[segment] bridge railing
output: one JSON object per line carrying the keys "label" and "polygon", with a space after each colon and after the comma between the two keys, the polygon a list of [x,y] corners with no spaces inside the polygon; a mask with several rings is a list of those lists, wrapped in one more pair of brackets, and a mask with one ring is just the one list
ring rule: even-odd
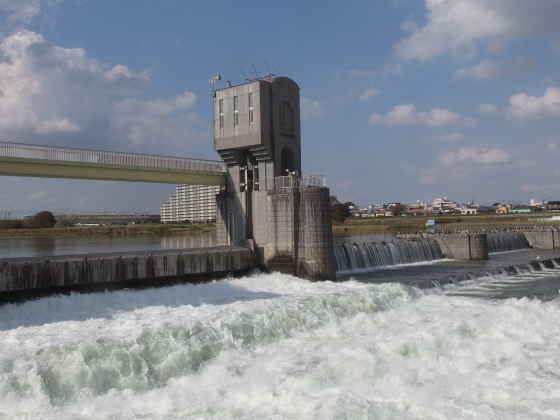
{"label": "bridge railing", "polygon": [[160,168],[170,169],[193,170],[215,172],[226,172],[227,168],[223,162],[216,161],[173,157],[97,150],[50,146],[5,142],[0,142],[0,157],[23,158],[70,162],[91,163],[130,166]]}
{"label": "bridge railing", "polygon": [[311,187],[326,187],[326,176],[322,175],[304,175],[300,177],[292,175],[286,176],[275,177],[275,188],[288,188]]}

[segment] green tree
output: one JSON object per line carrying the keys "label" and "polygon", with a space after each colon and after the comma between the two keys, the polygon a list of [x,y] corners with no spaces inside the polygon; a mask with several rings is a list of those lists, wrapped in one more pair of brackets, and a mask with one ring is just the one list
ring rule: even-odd
{"label": "green tree", "polygon": [[47,211],[41,211],[35,215],[31,218],[30,223],[31,227],[36,229],[43,228],[51,228],[55,226],[56,222],[56,218],[51,212]]}
{"label": "green tree", "polygon": [[330,200],[331,206],[330,204],[331,223],[336,224],[340,224],[344,223],[345,219],[351,215],[348,207],[345,205],[339,202],[336,196],[330,196]]}
{"label": "green tree", "polygon": [[390,210],[393,214],[394,216],[398,216],[402,214],[406,209],[407,208],[403,205],[397,205],[392,207],[391,207],[387,210]]}

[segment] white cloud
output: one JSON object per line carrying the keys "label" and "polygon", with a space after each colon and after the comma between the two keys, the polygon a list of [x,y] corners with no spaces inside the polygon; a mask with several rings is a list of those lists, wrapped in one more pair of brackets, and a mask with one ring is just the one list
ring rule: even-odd
{"label": "white cloud", "polygon": [[40,134],[48,133],[65,132],[76,132],[81,130],[81,127],[65,118],[60,120],[53,120],[45,121],[41,122],[36,126],[35,131]]}
{"label": "white cloud", "polygon": [[539,97],[527,95],[526,93],[520,93],[510,97],[510,107],[506,107],[500,110],[494,104],[483,104],[479,106],[478,110],[482,112],[494,115],[501,114],[510,119],[520,122],[524,122],[537,121],[549,119],[560,118],[560,88],[554,87],[548,87],[543,95]]}
{"label": "white cloud", "polygon": [[199,117],[184,110],[195,107],[196,95],[186,92],[171,99],[158,99],[150,101],[140,101],[136,97],[147,86],[150,75],[149,71],[135,72],[122,65],[109,66],[87,56],[82,48],[64,48],[51,45],[40,35],[23,29],[5,38],[0,44],[0,140],[116,150],[125,150],[146,153],[186,153],[192,145],[209,138],[210,134],[198,131]]}
{"label": "white cloud", "polygon": [[366,89],[363,94],[358,97],[359,101],[366,101],[376,96],[380,93],[380,90],[374,87],[370,87]]}
{"label": "white cloud", "polygon": [[428,112],[416,112],[416,108],[414,104],[405,104],[396,107],[385,116],[378,114],[372,114],[369,119],[370,123],[374,124],[395,125],[422,125],[434,127],[440,127],[454,125],[464,126],[469,127],[477,124],[477,120],[473,118],[469,118],[463,117],[446,109],[437,108],[433,108]]}
{"label": "white cloud", "polygon": [[186,108],[193,107],[196,101],[196,96],[188,91],[170,100],[162,100],[141,102],[135,99],[126,99],[114,104],[111,124],[111,128],[122,137],[128,139],[128,149],[140,151],[151,151],[159,153],[170,151],[179,151],[184,149],[184,144],[190,144],[200,143],[205,139],[205,135],[196,132],[190,127],[197,124],[199,120],[198,115],[182,113],[178,118],[175,114]]}
{"label": "white cloud", "polygon": [[46,12],[51,12],[57,9],[55,8],[66,0],[0,0],[0,11],[8,14],[8,20],[14,22],[18,22],[26,24],[30,23],[34,17]]}
{"label": "white cloud", "polygon": [[522,93],[515,95],[510,98],[510,107],[504,110],[507,117],[521,122],[541,120],[560,117],[560,88],[553,87],[549,87],[541,97],[532,96]]}
{"label": "white cloud", "polygon": [[466,141],[466,138],[460,134],[456,132],[451,133],[443,135],[439,135],[433,136],[428,139],[428,141],[435,142],[439,142],[450,143]]}
{"label": "white cloud", "polygon": [[521,191],[528,191],[537,190],[540,188],[535,184],[526,182],[521,184],[518,189]]}
{"label": "white cloud", "polygon": [[498,108],[495,105],[487,103],[485,104],[483,104],[479,105],[478,110],[480,112],[492,115],[498,114],[499,112]]}
{"label": "white cloud", "polygon": [[537,162],[533,160],[527,159],[525,159],[517,162],[519,166],[526,167],[532,167],[537,166]]}
{"label": "white cloud", "polygon": [[554,141],[550,142],[549,142],[547,146],[547,149],[555,153],[555,154],[559,152],[557,151],[560,151],[560,145]]}
{"label": "white cloud", "polygon": [[29,200],[30,200],[47,197],[48,195],[47,191],[43,189],[35,193],[30,194],[24,197],[24,199]]}
{"label": "white cloud", "polygon": [[327,109],[326,111],[317,100],[314,101],[306,98],[301,98],[300,100],[301,116],[305,118],[312,118],[319,117],[327,113]]}
{"label": "white cloud", "polygon": [[556,84],[550,75],[548,75],[540,80],[541,83],[549,87],[556,87]]}
{"label": "white cloud", "polygon": [[463,78],[468,77],[477,80],[484,80],[509,76],[529,71],[537,67],[537,63],[532,59],[528,57],[516,57],[512,62],[508,62],[501,60],[492,61],[487,59],[471,67],[464,67],[456,71],[454,78]]}
{"label": "white cloud", "polygon": [[556,0],[496,0],[492,1],[484,0],[425,0],[427,22],[422,28],[409,21],[402,27],[411,33],[395,46],[394,57],[398,59],[414,59],[422,62],[443,54],[450,54],[459,58],[473,58],[479,44],[485,43],[488,49],[495,50],[503,48],[509,40],[530,37],[546,33],[552,33],[560,30],[560,3]]}
{"label": "white cloud", "polygon": [[471,147],[465,147],[456,152],[444,152],[439,154],[438,161],[445,165],[455,165],[459,164],[476,165],[488,165],[506,163],[511,159],[509,154],[496,148],[490,149],[485,149],[478,151]]}

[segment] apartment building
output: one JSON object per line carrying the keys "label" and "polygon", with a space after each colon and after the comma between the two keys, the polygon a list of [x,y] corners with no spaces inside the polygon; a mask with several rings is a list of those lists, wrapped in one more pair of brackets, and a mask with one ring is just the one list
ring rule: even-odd
{"label": "apartment building", "polygon": [[170,197],[170,201],[164,203],[161,207],[161,220],[163,223],[189,221],[199,222],[212,220],[216,220],[216,213],[217,209],[215,196],[220,190],[220,186],[186,185],[179,185],[176,190],[176,194]]}

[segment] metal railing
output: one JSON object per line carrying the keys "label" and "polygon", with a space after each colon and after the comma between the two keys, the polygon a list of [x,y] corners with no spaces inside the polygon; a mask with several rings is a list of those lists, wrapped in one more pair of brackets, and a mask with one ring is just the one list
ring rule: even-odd
{"label": "metal railing", "polygon": [[301,182],[302,180],[302,186],[307,187],[326,187],[326,176],[322,175],[302,175]]}
{"label": "metal railing", "polygon": [[0,142],[0,157],[36,159],[56,161],[102,164],[158,168],[218,172],[226,172],[227,168],[224,162],[216,161],[141,154],[107,151],[49,146],[4,142]]}
{"label": "metal railing", "polygon": [[300,177],[292,175],[285,176],[275,177],[275,188],[288,188],[311,187],[326,187],[326,176],[320,175],[304,175]]}

